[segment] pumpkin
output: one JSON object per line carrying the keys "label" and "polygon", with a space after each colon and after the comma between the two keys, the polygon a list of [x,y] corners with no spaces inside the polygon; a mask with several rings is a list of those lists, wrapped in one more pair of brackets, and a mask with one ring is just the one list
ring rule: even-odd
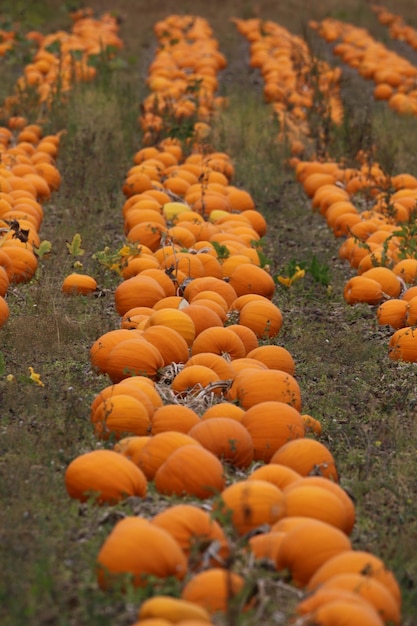
{"label": "pumpkin", "polygon": [[187,568],[186,557],[178,544],[168,532],[140,517],[128,516],[117,522],[99,550],[97,558],[97,576],[99,585],[103,590],[122,584],[127,575],[135,587],[143,587],[147,585],[149,577],[162,579],[172,576],[180,580],[184,578]]}
{"label": "pumpkin", "polygon": [[308,438],[301,438],[292,440],[285,444],[275,452],[270,461],[272,464],[277,463],[288,466],[303,476],[314,475],[322,476],[338,482],[338,474],[334,458],[329,449],[320,442],[316,440]]}
{"label": "pumpkin", "polygon": [[148,396],[154,409],[154,410],[162,406],[163,402],[161,397],[158,392],[153,380],[146,376],[132,376],[122,380],[118,383],[119,389],[126,385],[130,388],[134,387],[138,387],[142,391]]}
{"label": "pumpkin", "polygon": [[191,353],[193,356],[199,353],[212,352],[231,360],[238,358],[244,357],[246,353],[245,347],[242,341],[238,335],[226,327],[211,327],[204,330],[196,337],[191,347]]}
{"label": "pumpkin", "polygon": [[269,482],[261,480],[243,480],[232,484],[222,491],[220,502],[215,504],[215,509],[219,509],[223,515],[229,515],[233,526],[239,535],[243,535],[265,524],[271,525],[285,515],[284,497],[282,491],[277,487]]}
{"label": "pumpkin", "polygon": [[115,305],[117,313],[121,316],[134,307],[141,306],[153,307],[160,299],[166,297],[166,293],[162,286],[158,283],[156,279],[149,276],[142,276],[142,273],[125,280],[116,287],[114,294]]}
{"label": "pumpkin", "polygon": [[209,498],[224,489],[225,481],[222,463],[216,456],[196,442],[196,445],[183,446],[171,453],[155,474],[155,487],[160,493],[168,495],[191,495],[201,499]]}
{"label": "pumpkin", "polygon": [[[170,533],[180,546],[185,554],[191,568],[199,567],[208,555],[211,566],[223,566],[225,559],[229,558],[230,550],[228,540],[222,528],[218,522],[211,518],[210,514],[197,506],[190,504],[177,504],[169,507],[153,517],[152,523]],[[211,545],[212,549],[215,542],[215,549],[206,554]]]}
{"label": "pumpkin", "polygon": [[192,346],[196,333],[194,323],[190,316],[189,316],[181,309],[166,308],[155,310],[148,319],[145,329],[150,326],[166,326],[178,332],[183,337],[186,342],[188,347]]}
{"label": "pumpkin", "polygon": [[402,290],[402,283],[394,271],[386,267],[373,267],[361,273],[362,278],[369,278],[375,280],[380,283],[383,292],[391,298],[398,298]]}
{"label": "pumpkin", "polygon": [[10,282],[16,284],[30,281],[35,275],[38,264],[38,260],[32,249],[26,246],[27,244],[21,244],[21,242],[15,239],[11,239],[2,241],[2,248],[9,258],[11,262],[11,267],[9,277]]}
{"label": "pumpkin", "polygon": [[309,518],[318,519],[334,526],[344,531],[346,524],[346,513],[344,504],[335,494],[323,487],[318,485],[313,485],[299,482],[294,484],[286,491],[284,491],[286,511],[288,516],[304,516]]}
{"label": "pumpkin", "polygon": [[194,410],[187,406],[179,404],[165,404],[157,409],[153,415],[151,421],[151,433],[154,435],[168,431],[176,431],[186,433],[194,426],[200,422],[200,418]]}
{"label": "pumpkin", "polygon": [[210,451],[221,460],[225,461],[238,468],[243,469],[249,467],[253,460],[253,444],[250,435],[245,427],[237,421],[226,417],[219,417],[199,422],[190,429],[188,433],[191,437],[195,438],[203,447]]}
{"label": "pumpkin", "polygon": [[76,457],[68,466],[65,473],[65,486],[70,497],[86,503],[91,497],[95,503],[100,504],[106,503],[114,504],[129,496],[136,496],[145,497],[147,490],[147,482],[145,476],[139,468],[125,457],[111,450],[95,450]]}
{"label": "pumpkin", "polygon": [[220,417],[225,417],[236,420],[241,423],[245,411],[240,407],[233,403],[229,402],[222,402],[224,401],[213,404],[207,408],[201,416],[201,420],[205,420]]}
{"label": "pumpkin", "polygon": [[261,295],[271,300],[275,291],[275,283],[271,275],[262,268],[253,264],[245,264],[241,263],[234,268],[229,277],[229,283],[235,291],[238,297],[247,294],[256,294]]}
{"label": "pumpkin", "polygon": [[396,298],[393,298],[380,304],[376,312],[377,320],[379,325],[388,325],[395,329],[401,328],[407,325],[406,320],[409,307],[409,303],[405,300]]}
{"label": "pumpkin", "polygon": [[355,592],[367,600],[374,607],[385,623],[397,625],[400,623],[400,607],[390,592],[384,585],[374,578],[356,573],[341,573],[333,576],[321,584],[323,588],[329,588],[344,589]]}
{"label": "pumpkin", "polygon": [[91,404],[90,416],[94,416],[93,415],[99,405],[105,400],[111,399],[114,395],[129,395],[140,401],[146,408],[149,418],[151,418],[154,412],[154,408],[148,395],[140,388],[134,385],[127,386],[127,384],[121,385],[119,384],[107,386],[98,393]]}
{"label": "pumpkin", "polygon": [[384,298],[384,296],[381,285],[378,281],[370,278],[367,278],[363,276],[353,276],[346,284],[343,291],[344,298],[348,304],[353,305],[359,303],[367,303],[371,305],[379,304]]}
{"label": "pumpkin", "polygon": [[240,309],[239,316],[239,324],[246,326],[254,332],[258,339],[272,339],[278,335],[283,323],[283,317],[279,308],[273,303],[266,299],[261,299],[258,297],[249,301]]}
{"label": "pumpkin", "polygon": [[136,465],[138,465],[140,456],[142,452],[143,447],[147,444],[150,439],[150,435],[145,435],[141,436],[129,436],[121,439],[116,442],[113,448],[114,451],[120,453],[127,458]]}
{"label": "pumpkin", "polygon": [[258,346],[247,354],[248,357],[258,360],[265,364],[270,369],[276,369],[285,371],[294,376],[295,372],[295,363],[292,356],[288,350],[281,346],[270,344]]}
{"label": "pumpkin", "polygon": [[97,284],[96,280],[92,277],[84,274],[73,273],[66,276],[63,282],[61,287],[61,291],[65,294],[76,294],[87,295],[95,292],[97,288]]}
{"label": "pumpkin", "polygon": [[284,495],[287,495],[291,491],[301,486],[315,486],[326,489],[338,498],[343,507],[344,513],[344,522],[341,528],[348,535],[352,532],[355,522],[355,507],[353,501],[344,489],[337,483],[321,476],[308,476],[304,477],[300,477],[297,482],[289,484],[284,490]]}
{"label": "pumpkin", "polygon": [[106,365],[108,356],[113,347],[121,341],[138,335],[132,335],[131,330],[121,328],[106,332],[97,339],[91,346],[89,354],[91,363],[94,369],[98,373],[104,373],[106,370]]}
{"label": "pumpkin", "polygon": [[286,372],[280,370],[258,369],[254,369],[247,367],[237,373],[229,390],[226,397],[230,401],[237,401],[240,406],[246,411],[258,403],[268,401],[275,401],[285,403],[290,405],[298,411],[301,411],[301,391],[298,383],[295,378]]}
{"label": "pumpkin", "polygon": [[175,329],[165,325],[152,325],[145,328],[142,336],[147,341],[148,341],[157,348],[162,357],[165,366],[169,365],[174,362],[177,363],[185,363],[189,357],[189,351],[187,343],[183,336]]}
{"label": "pumpkin", "polygon": [[183,291],[184,296],[190,303],[194,298],[195,296],[203,291],[214,291],[225,299],[225,300],[229,307],[237,297],[235,290],[228,283],[221,279],[208,276],[194,279],[187,284]]}
{"label": "pumpkin", "polygon": [[225,381],[232,380],[235,375],[235,371],[232,362],[213,352],[199,352],[188,359],[185,364],[185,368],[196,365],[202,365],[211,369],[216,372],[220,379]]}
{"label": "pumpkin", "polygon": [[401,605],[401,591],[398,583],[392,572],[388,569],[380,558],[369,552],[362,550],[349,550],[338,554],[327,561],[317,570],[310,580],[307,586],[307,590],[311,592],[318,590],[325,582],[334,576],[341,573],[356,573],[375,578],[377,580],[387,588],[399,606]]}
{"label": "pumpkin", "polygon": [[145,600],[141,605],[138,614],[139,622],[146,626],[145,621],[155,618],[166,620],[168,624],[178,623],[193,620],[198,620],[204,623],[210,623],[210,615],[204,608],[192,602],[182,599],[176,598],[169,596],[156,595]]}
{"label": "pumpkin", "polygon": [[140,401],[127,393],[114,395],[107,398],[100,403],[91,415],[91,419],[96,437],[106,440],[111,436],[120,439],[123,435],[130,434],[141,436],[147,435],[150,430],[151,424],[147,407]]}
{"label": "pumpkin", "polygon": [[[10,283],[8,275],[6,270],[5,267],[0,264],[0,297],[4,297],[6,293]],[[1,260],[0,258],[0,262],[1,264]]]}
{"label": "pumpkin", "polygon": [[[171,383],[171,388],[174,393],[180,397],[200,392],[204,388],[208,387],[214,384],[219,383],[220,379],[219,375],[212,369],[203,365],[189,365],[178,372],[174,377]],[[221,393],[221,388],[213,386],[213,391],[216,393]]]}
{"label": "pumpkin", "polygon": [[275,532],[271,531],[251,536],[248,542],[249,549],[257,560],[265,560],[272,563],[275,568],[276,561],[282,540],[286,534],[282,532]]}
{"label": "pumpkin", "polygon": [[388,346],[388,355],[390,359],[396,361],[417,362],[417,331],[415,327],[411,326],[406,326],[406,327],[396,330],[390,338]]}
{"label": "pumpkin", "polygon": [[243,592],[245,584],[244,578],[238,574],[226,569],[214,567],[196,574],[184,585],[181,595],[181,598],[194,603],[204,608],[211,614],[219,612],[226,612],[230,603],[237,600],[239,595]]}
{"label": "pumpkin", "polygon": [[145,375],[151,378],[155,378],[160,370],[164,365],[164,361],[162,355],[155,346],[138,335],[117,343],[109,352],[106,362],[106,372],[113,383],[117,383],[126,378],[141,375]]}
{"label": "pumpkin", "polygon": [[4,297],[0,295],[0,328],[6,323],[9,317],[10,313],[9,307],[7,302]]}
{"label": "pumpkin", "polygon": [[148,480],[154,479],[156,472],[160,467],[177,448],[187,445],[200,445],[196,440],[184,433],[175,431],[165,431],[151,437],[149,441],[144,447],[140,456],[138,464],[144,473]]}
{"label": "pumpkin", "polygon": [[242,420],[243,427],[244,425],[249,433],[253,442],[254,459],[260,461],[269,462],[276,451],[284,444],[293,439],[304,437],[304,423],[298,411],[290,405],[279,401],[266,401],[256,403],[248,408]]}
{"label": "pumpkin", "polygon": [[304,587],[319,568],[328,560],[337,554],[351,549],[351,543],[344,532],[333,526],[317,519],[305,518],[305,522],[297,524],[293,529],[288,531],[283,539],[278,556],[277,570],[289,569],[294,585]]}
{"label": "pumpkin", "polygon": [[378,615],[368,603],[364,604],[356,602],[352,602],[351,598],[341,597],[338,599],[334,599],[319,606],[308,615],[309,622],[318,626],[357,626],[361,624],[369,626],[383,626],[383,622]]}
{"label": "pumpkin", "polygon": [[263,480],[271,483],[283,491],[285,490],[286,486],[300,479],[301,477],[297,472],[286,466],[277,464],[266,464],[255,469],[248,475],[247,480]]}
{"label": "pumpkin", "polygon": [[217,312],[207,306],[200,304],[196,301],[183,308],[182,311],[190,317],[193,322],[195,330],[195,338],[204,330],[211,327],[223,327],[223,322]]}
{"label": "pumpkin", "polygon": [[240,324],[229,324],[227,327],[228,329],[233,331],[239,336],[243,343],[245,348],[246,353],[245,356],[248,356],[248,353],[258,347],[258,339],[254,331],[247,327]]}

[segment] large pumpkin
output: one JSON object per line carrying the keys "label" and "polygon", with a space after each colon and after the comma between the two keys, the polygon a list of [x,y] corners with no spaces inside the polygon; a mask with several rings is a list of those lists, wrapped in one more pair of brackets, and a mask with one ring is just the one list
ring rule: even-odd
{"label": "large pumpkin", "polygon": [[188,431],[188,435],[196,439],[201,445],[223,461],[225,461],[238,468],[243,469],[249,467],[253,460],[253,445],[251,437],[247,429],[240,423],[236,420],[225,417],[219,417],[201,421],[195,425]]}

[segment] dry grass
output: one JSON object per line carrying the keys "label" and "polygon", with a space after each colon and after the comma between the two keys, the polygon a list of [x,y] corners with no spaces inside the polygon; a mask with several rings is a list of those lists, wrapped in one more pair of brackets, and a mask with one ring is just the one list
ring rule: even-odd
{"label": "dry grass", "polygon": [[[93,259],[93,254],[107,245],[114,248],[122,241],[122,180],[141,139],[135,123],[144,89],[142,79],[154,45],[151,28],[153,22],[178,9],[178,3],[168,0],[157,3],[128,0],[98,0],[89,4],[99,12],[115,8],[122,18],[121,34],[126,42],[127,69],[104,76],[97,85],[79,88],[69,106],[56,111],[50,121],[50,130],[67,129],[58,161],[64,184],[45,209],[42,237],[53,242],[53,256],[42,261],[38,277],[29,284],[13,287],[7,296],[12,313],[0,336],[7,371],[17,378],[13,384],[0,377],[1,436],[0,477],[0,562],[0,622],[6,626],[133,624],[140,598],[150,590],[130,592],[127,597],[98,591],[94,570],[97,551],[117,518],[129,512],[151,515],[169,502],[151,490],[145,501],[131,500],[116,507],[99,509],[69,501],[62,478],[70,459],[96,446],[89,421],[89,406],[96,393],[109,383],[107,379],[90,371],[88,349],[99,335],[119,325],[111,293],[118,280]],[[417,477],[416,365],[391,363],[387,355],[388,329],[376,325],[375,310],[367,306],[347,307],[340,293],[351,270],[338,259],[338,243],[311,207],[284,162],[285,150],[274,141],[275,128],[261,96],[259,76],[247,68],[247,49],[227,19],[233,15],[277,20],[294,32],[305,32],[305,17],[333,16],[358,22],[377,33],[381,31],[367,3],[351,1],[323,0],[314,3],[298,0],[287,4],[263,1],[202,2],[198,0],[181,8],[208,18],[229,62],[220,87],[231,103],[216,125],[212,143],[232,156],[236,166],[236,183],[250,191],[269,222],[265,251],[274,273],[281,273],[291,261],[308,262],[314,255],[331,274],[331,290],[308,277],[287,290],[278,286],[275,300],[284,314],[284,325],[277,341],[294,355],[305,411],[323,421],[323,440],[335,455],[343,484],[356,500],[358,520],[352,537],[354,546],[377,553],[396,574],[404,595],[403,626],[413,626],[417,619],[417,561],[413,550],[417,529]],[[348,107],[369,107],[370,115],[355,118],[377,142],[379,160],[394,172],[416,171],[415,146],[417,135],[413,120],[401,119],[381,104],[374,105],[364,85],[351,73],[346,75],[344,95]],[[261,600],[257,610],[241,618],[230,615],[224,624],[286,624],[298,593],[282,579],[235,554],[249,581],[259,581]],[[61,282],[73,263],[64,244],[77,232],[82,233],[85,269],[98,277],[101,297],[67,298],[60,293]],[[67,27],[65,13],[55,10],[61,3],[44,1],[38,28]],[[413,1],[386,2],[387,7],[413,18]],[[335,139],[334,152],[351,149],[352,135],[340,133]],[[5,96],[19,67],[10,62],[0,95]],[[28,377],[29,364],[40,374],[46,386],[35,385]],[[38,2],[28,2],[30,16],[34,19]],[[9,12],[20,7],[5,3]]]}

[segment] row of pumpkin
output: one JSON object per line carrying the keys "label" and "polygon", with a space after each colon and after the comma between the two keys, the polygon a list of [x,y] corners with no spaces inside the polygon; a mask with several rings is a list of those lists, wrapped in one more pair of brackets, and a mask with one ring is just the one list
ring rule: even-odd
{"label": "row of pumpkin", "polygon": [[[167,138],[138,152],[122,189],[127,197],[123,212],[129,245],[119,269],[123,280],[115,290],[115,307],[121,318],[121,327],[99,337],[89,352],[92,366],[109,377],[112,383],[96,396],[91,408],[91,419],[98,439],[117,438],[113,451],[98,449],[78,456],[67,468],[66,485],[71,497],[115,504],[126,495],[144,497],[150,485],[163,495],[191,496],[206,501],[206,506],[183,504],[170,506],[150,519],[130,515],[116,524],[98,554],[98,582],[106,590],[127,574],[135,586],[146,586],[149,579],[173,576],[182,581],[181,600],[158,595],[140,605],[137,624],[166,626],[171,623],[208,623],[217,611],[225,612],[236,599],[244,611],[254,606],[243,576],[233,569],[230,553],[237,550],[236,535],[241,541],[246,558],[270,560],[277,572],[289,571],[292,582],[307,593],[294,609],[306,623],[324,624],[376,624],[400,622],[401,593],[394,576],[376,556],[353,548],[349,538],[355,519],[355,507],[338,482],[338,474],[332,454],[311,432],[320,434],[320,424],[302,413],[301,391],[296,380],[294,360],[284,347],[275,344],[283,319],[278,307],[271,302],[275,292],[270,278],[250,244],[265,226],[247,192],[237,194],[244,203],[234,202],[230,184],[234,169],[228,155],[206,151],[201,133],[210,132],[210,114],[215,111],[216,72],[225,65],[207,22],[199,17],[173,15],[155,25],[155,34],[164,40],[150,69],[148,84],[153,89],[152,106],[140,119],[147,143],[163,131],[165,109],[182,119],[199,110],[201,102],[186,86],[203,81],[203,125],[198,121],[191,157],[185,157],[180,142]],[[229,252],[226,262],[218,254],[219,244]],[[174,95],[185,106],[171,108]],[[195,316],[187,314],[197,302],[199,309]],[[264,463],[254,470],[252,460]]]}
{"label": "row of pumpkin", "polygon": [[[417,195],[417,177],[407,173],[390,176],[385,173],[373,156],[361,153],[357,155],[358,167],[348,167],[325,154],[320,160],[310,154],[309,160],[294,156],[289,160],[294,169],[296,178],[310,200],[312,209],[322,215],[335,236],[343,239],[339,251],[340,258],[346,260],[357,273],[345,285],[344,296],[348,304],[367,303],[378,307],[376,313],[379,324],[389,326],[395,330],[389,341],[388,354],[393,360],[417,361],[417,335],[414,328],[415,324],[417,261],[413,252],[413,236],[409,225],[414,218]],[[299,40],[280,27],[268,22],[267,27],[259,20],[237,21],[239,31],[250,41],[250,58],[253,66],[260,67],[262,75],[267,77],[271,62],[284,56],[288,75],[295,76],[292,50],[297,49],[297,64],[301,58],[306,58],[306,68],[310,65],[307,48],[301,56]],[[281,93],[277,100],[285,113],[293,121],[288,127],[290,143],[297,125],[293,116],[293,101],[283,98]],[[298,140],[306,137],[305,148],[311,141],[311,133],[304,119],[302,131],[297,132]],[[301,96],[304,92],[304,80],[295,84]]]}

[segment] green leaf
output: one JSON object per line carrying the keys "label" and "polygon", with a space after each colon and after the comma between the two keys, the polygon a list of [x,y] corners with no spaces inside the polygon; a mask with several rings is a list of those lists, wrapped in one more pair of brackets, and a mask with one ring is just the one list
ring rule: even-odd
{"label": "green leaf", "polygon": [[35,248],[35,253],[39,259],[41,259],[50,254],[51,250],[52,250],[52,246],[51,242],[47,240],[44,240],[40,242],[39,247]]}
{"label": "green leaf", "polygon": [[73,256],[83,256],[85,251],[85,250],[81,248],[82,239],[80,234],[76,233],[73,238],[71,242],[66,241],[66,244],[69,254]]}

